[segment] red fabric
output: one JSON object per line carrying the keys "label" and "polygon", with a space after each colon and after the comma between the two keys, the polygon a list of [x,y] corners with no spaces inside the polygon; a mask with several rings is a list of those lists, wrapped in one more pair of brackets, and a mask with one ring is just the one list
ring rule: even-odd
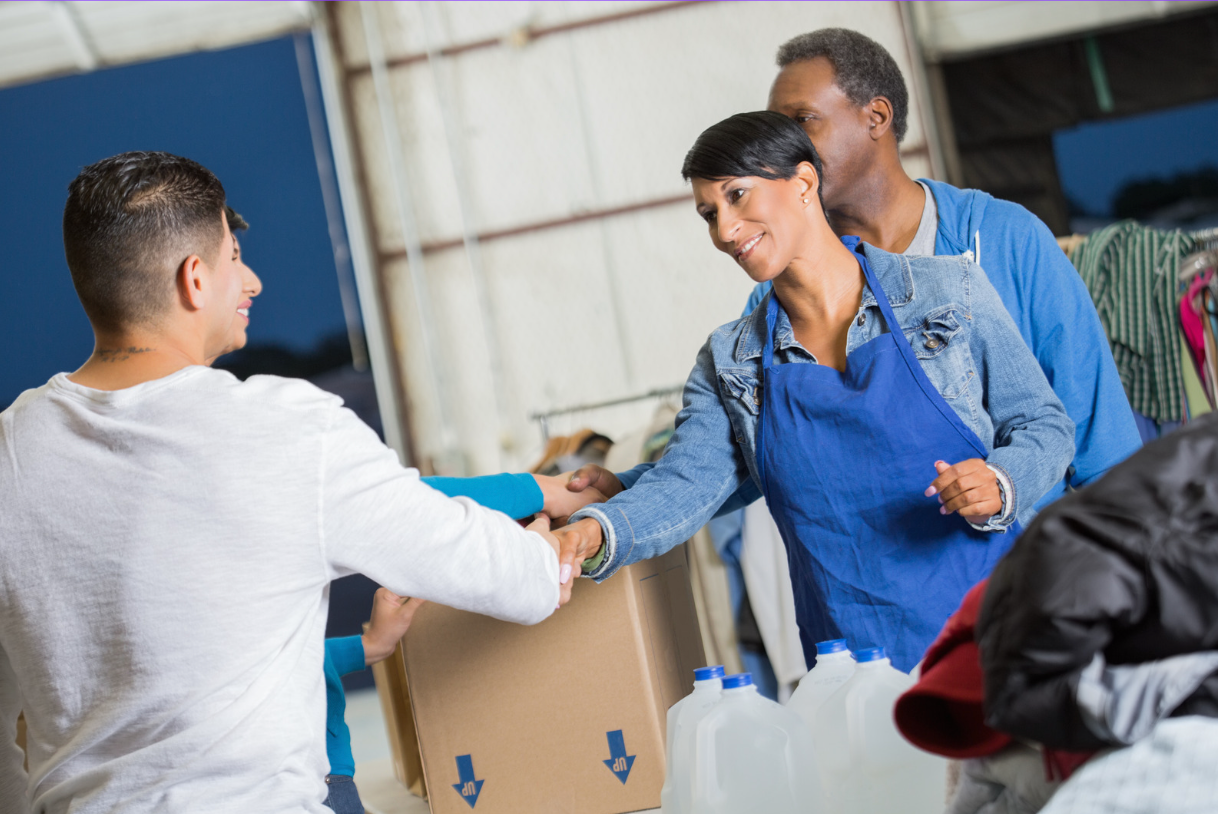
{"label": "red fabric", "polygon": [[1046,777],[1047,781],[1065,781],[1095,754],[1095,752],[1073,752],[1045,749],[1043,753]]}
{"label": "red fabric", "polygon": [[1012,738],[987,726],[984,722],[984,685],[978,650],[974,637],[974,628],[984,596],[987,582],[982,580],[967,593],[960,608],[949,619],[923,659],[920,677],[916,685],[899,698],[894,711],[897,727],[911,743],[929,752],[957,759],[986,756],[996,753],[1012,742]]}
{"label": "red fabric", "polygon": [[[1014,741],[1010,736],[989,727],[984,722],[984,679],[975,637],[975,627],[988,581],[984,579],[967,593],[960,607],[949,619],[926,653],[918,683],[898,699],[894,712],[897,727],[907,740],[926,751],[956,759],[983,757],[997,753]],[[1043,754],[1047,781],[1066,780],[1092,756],[1095,752],[1070,752],[1046,749]]]}
{"label": "red fabric", "polygon": [[1205,369],[1205,344],[1201,310],[1200,291],[1207,286],[1215,273],[1211,269],[1193,280],[1180,304],[1180,322],[1192,358],[1199,373]]}

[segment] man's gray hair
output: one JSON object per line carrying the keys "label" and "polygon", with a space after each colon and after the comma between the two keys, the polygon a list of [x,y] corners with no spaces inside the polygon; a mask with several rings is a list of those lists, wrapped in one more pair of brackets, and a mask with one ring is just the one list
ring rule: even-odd
{"label": "man's gray hair", "polygon": [[856,31],[842,28],[825,28],[794,37],[780,47],[777,53],[777,64],[782,69],[793,63],[825,57],[835,69],[835,83],[852,102],[861,107],[877,97],[884,97],[891,103],[893,110],[893,130],[898,143],[902,142],[907,130],[909,99],[904,79],[893,57],[879,43]]}

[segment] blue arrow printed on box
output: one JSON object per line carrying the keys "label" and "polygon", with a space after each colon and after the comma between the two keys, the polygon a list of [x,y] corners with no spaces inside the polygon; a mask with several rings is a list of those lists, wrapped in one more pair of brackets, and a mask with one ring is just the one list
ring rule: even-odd
{"label": "blue arrow printed on box", "polygon": [[452,787],[461,795],[471,808],[475,807],[479,795],[485,780],[476,780],[471,755],[456,756],[456,760],[460,782]]}
{"label": "blue arrow printed on box", "polygon": [[627,754],[622,730],[606,732],[610,751],[610,758],[603,761],[608,768],[615,774],[622,784],[626,783],[631,769],[635,760],[636,756]]}

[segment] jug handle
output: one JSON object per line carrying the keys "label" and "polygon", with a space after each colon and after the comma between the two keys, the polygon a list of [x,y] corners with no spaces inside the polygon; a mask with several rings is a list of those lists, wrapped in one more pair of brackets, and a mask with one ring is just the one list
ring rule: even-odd
{"label": "jug handle", "polygon": [[[717,763],[716,740],[713,734],[715,727],[706,726],[706,733],[707,737],[703,738],[703,727],[710,722],[704,721],[698,724],[695,740],[695,757],[691,800],[696,802],[698,798],[697,789],[705,789],[708,802],[717,803],[721,796],[716,769]],[[704,743],[708,746],[704,751],[701,747]]]}

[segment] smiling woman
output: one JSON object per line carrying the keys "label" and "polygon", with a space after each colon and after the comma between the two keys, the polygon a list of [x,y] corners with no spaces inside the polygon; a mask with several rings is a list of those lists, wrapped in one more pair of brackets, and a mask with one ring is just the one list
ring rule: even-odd
{"label": "smiling woman", "polygon": [[774,289],[751,315],[717,329],[702,349],[686,386],[683,410],[663,458],[629,490],[574,514],[568,531],[584,550],[605,549],[591,577],[604,580],[623,565],[659,554],[687,538],[745,483],[764,495],[786,543],[802,644],[809,664],[815,661],[815,642],[845,637],[853,647],[883,645],[901,670],[911,670],[970,586],[988,574],[1043,495],[1061,479],[1073,455],[1073,425],[982,270],[968,258],[898,256],[832,233],[821,206],[819,156],[799,124],[779,113],[740,113],[702,132],[682,167],[713,242],[756,281],[772,280]]}

